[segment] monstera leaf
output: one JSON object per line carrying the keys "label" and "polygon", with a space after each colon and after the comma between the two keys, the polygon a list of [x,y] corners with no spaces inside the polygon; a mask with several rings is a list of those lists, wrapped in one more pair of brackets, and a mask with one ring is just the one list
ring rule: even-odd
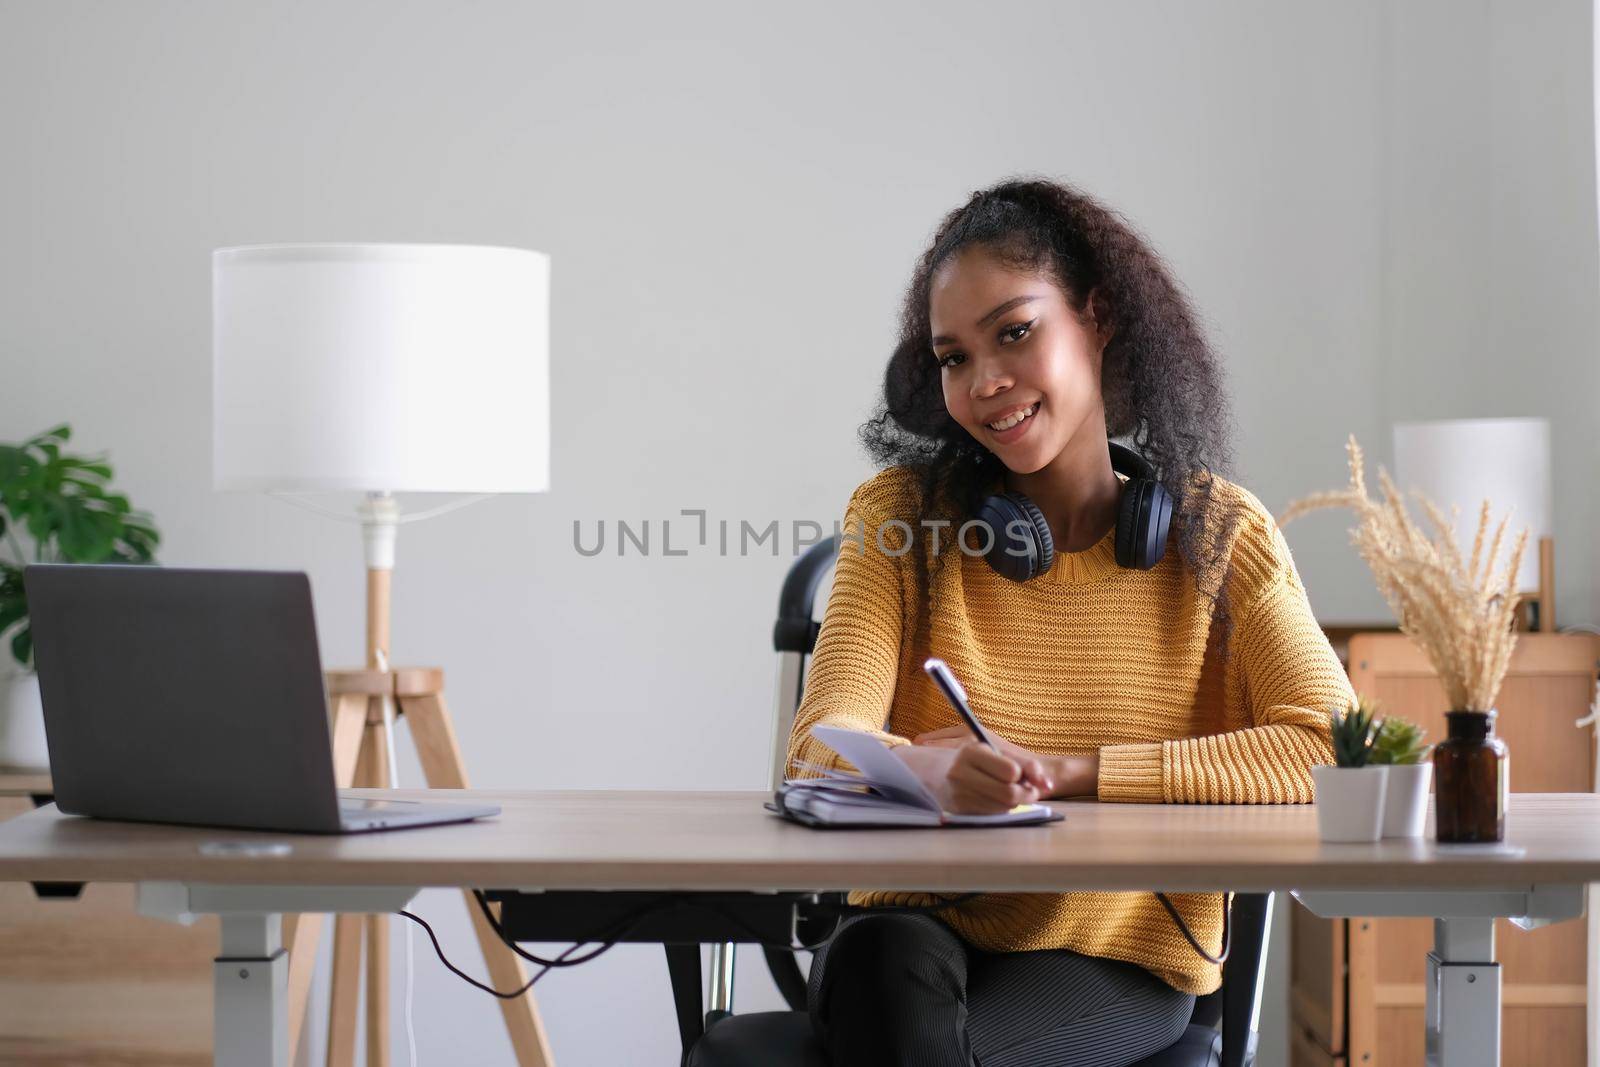
{"label": "monstera leaf", "polygon": [[[127,497],[108,488],[113,471],[104,458],[66,455],[61,448],[71,439],[70,427],[62,424],[16,445],[0,445],[0,545],[16,558],[0,562],[0,637],[7,637],[13,658],[26,669],[32,667],[32,640],[21,568],[28,562],[152,563],[160,537],[149,514],[132,509]],[[24,552],[23,537],[33,544],[33,553]]]}

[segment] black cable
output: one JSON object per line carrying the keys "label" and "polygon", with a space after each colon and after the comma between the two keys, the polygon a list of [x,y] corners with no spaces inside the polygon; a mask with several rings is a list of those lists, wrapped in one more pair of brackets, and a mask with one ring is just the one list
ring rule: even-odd
{"label": "black cable", "polygon": [[1200,945],[1174,907],[1163,893],[1155,891],[1154,895],[1163,906],[1193,950],[1206,961],[1220,966],[1226,961],[1231,950],[1231,910],[1227,894],[1223,893],[1223,920],[1222,943],[1218,956],[1212,956]]}
{"label": "black cable", "polygon": [[485,920],[501,942],[520,958],[532,962],[548,966],[549,962],[543,960],[524,950],[514,941],[508,937],[489,906],[487,898],[483,891],[475,889],[472,891]]}
{"label": "black cable", "polygon": [[[497,998],[507,1000],[517,999],[529,990],[550,968],[545,968],[533,976],[524,985],[514,992],[503,992],[475,979],[451,963],[445,955],[431,926],[419,916],[405,910],[400,910],[397,914],[421,926],[427,934],[440,961],[447,970],[472,986]],[[570,951],[575,951],[582,943],[576,943]]]}
{"label": "black cable", "polygon": [[[578,959],[563,961],[558,957],[554,960],[547,960],[525,950],[505,932],[499,920],[494,914],[483,891],[474,889],[473,894],[487,923],[499,939],[518,956],[526,961],[547,967],[560,966],[574,966],[589,961],[610,945]],[[618,924],[625,924],[630,929],[652,913],[682,903],[687,894],[676,893],[658,898],[642,905],[619,920]],[[594,943],[595,939],[591,937],[580,943]]]}
{"label": "black cable", "polygon": [[[1227,960],[1231,948],[1230,909],[1224,893],[1223,936],[1219,955],[1213,957],[1201,946],[1175,908],[1163,893],[1153,892],[1155,896],[1165,909],[1191,948],[1204,960],[1220,966]],[[860,910],[878,912],[935,912],[964,903],[982,894],[971,891],[943,904],[927,906],[888,906],[876,907]],[[775,806],[768,807],[780,814],[787,814],[781,789],[775,797]],[[791,949],[793,946],[771,946]],[[807,949],[802,947],[792,949],[798,951]]]}
{"label": "black cable", "polygon": [[[658,898],[630,915],[641,919],[651,912],[671,906],[695,906],[714,912],[752,935],[754,943],[791,952],[813,951],[825,944],[827,939],[813,944],[796,945],[771,941],[734,912],[718,904],[687,893],[677,893]],[[490,907],[486,894],[480,890],[473,890],[474,897],[487,923],[498,938],[520,958],[544,966],[570,966],[586,962],[598,953],[575,960],[560,962],[544,959],[525,950],[507,934]],[[980,896],[982,892],[967,892],[945,901],[930,905],[878,906],[871,907],[818,905],[820,909],[843,915],[858,912],[882,913],[889,912],[932,913],[960,905]]]}
{"label": "black cable", "polygon": [[[435,932],[428,922],[412,912],[400,910],[399,915],[421,926],[427,934],[440,961],[450,972],[474,987],[500,999],[511,1000],[521,997],[541,978],[551,970],[558,967],[574,966],[591,961],[616,946],[618,938],[637,925],[648,912],[656,909],[657,904],[640,909],[594,933],[591,937],[579,940],[552,960],[540,961],[511,945],[523,957],[541,963],[541,969],[516,991],[503,992],[475,979],[450,962],[444,953]],[[575,959],[567,958],[586,944],[595,944],[597,938],[611,936],[590,953]]]}
{"label": "black cable", "polygon": [[[525,993],[551,969],[586,964],[616,946],[620,937],[650,914],[670,907],[688,905],[712,911],[751,934],[754,943],[791,952],[818,950],[833,934],[814,944],[800,945],[773,942],[735,913],[719,904],[684,893],[663,896],[631,912],[614,923],[577,942],[552,959],[546,959],[525,950],[506,933],[481,889],[472,891],[486,921],[499,940],[521,958],[542,968],[514,993],[499,991],[467,975],[447,959],[431,926],[419,916],[403,910],[398,914],[424,927],[441,963],[452,973],[471,985],[500,999],[516,999]],[[1222,944],[1218,955],[1212,956],[1200,944],[1164,893],[1154,892],[1155,896],[1191,947],[1203,960],[1220,966],[1225,963],[1231,950],[1231,909],[1224,893]],[[852,913],[931,913],[958,906],[984,894],[974,890],[931,905],[908,905],[820,907],[840,915]],[[568,958],[580,948],[610,934],[594,951],[575,959]]]}

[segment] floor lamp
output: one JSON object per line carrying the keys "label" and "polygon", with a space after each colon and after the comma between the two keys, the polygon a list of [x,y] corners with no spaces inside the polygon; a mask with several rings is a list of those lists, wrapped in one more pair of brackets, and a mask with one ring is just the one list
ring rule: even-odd
{"label": "floor lamp", "polygon": [[[392,723],[404,715],[430,788],[465,788],[467,779],[437,668],[397,668],[390,663],[390,591],[398,527],[492,494],[543,492],[549,485],[548,256],[514,248],[441,245],[315,244],[223,248],[213,253],[213,452],[215,488],[281,494],[360,492],[360,506],[344,512],[296,495],[286,499],[361,527],[366,567],[366,663],[362,669],[330,671],[327,678],[337,779],[342,786],[386,787],[395,779]],[[354,1059],[363,949],[365,945],[367,1064],[386,1067],[389,1060],[389,947],[386,916],[336,917],[328,1037],[328,1067],[348,1067]],[[299,1045],[323,916],[286,917],[284,938],[290,953],[290,1049]],[[553,1062],[532,993],[500,1004],[521,1067],[547,1067]],[[468,907],[494,986],[513,989],[527,981],[520,962],[489,928],[468,894]],[[396,492],[448,492],[473,496],[427,512],[401,514]]]}

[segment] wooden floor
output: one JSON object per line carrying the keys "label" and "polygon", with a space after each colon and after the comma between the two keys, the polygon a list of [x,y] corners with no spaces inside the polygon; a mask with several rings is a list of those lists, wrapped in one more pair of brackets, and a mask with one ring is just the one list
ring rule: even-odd
{"label": "wooden floor", "polygon": [[[212,963],[217,943],[217,921],[211,917],[188,927],[137,915],[131,884],[89,884],[77,899],[40,899],[28,883],[0,882],[0,1063],[9,1067],[131,1067],[144,1064],[177,1067],[209,1065],[212,1061]],[[32,808],[31,799],[0,795],[0,821]]]}

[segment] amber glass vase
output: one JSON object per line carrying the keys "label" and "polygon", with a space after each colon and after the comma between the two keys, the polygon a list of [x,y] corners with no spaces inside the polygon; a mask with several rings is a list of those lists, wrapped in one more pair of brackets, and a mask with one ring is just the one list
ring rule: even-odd
{"label": "amber glass vase", "polygon": [[1495,711],[1447,711],[1448,738],[1436,745],[1433,752],[1437,843],[1496,843],[1503,839],[1507,770],[1507,748],[1494,734]]}

